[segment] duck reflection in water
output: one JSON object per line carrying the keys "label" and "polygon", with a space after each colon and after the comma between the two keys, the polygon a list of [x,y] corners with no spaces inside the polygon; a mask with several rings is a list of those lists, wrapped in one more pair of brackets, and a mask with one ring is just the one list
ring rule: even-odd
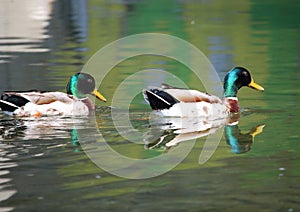
{"label": "duck reflection in water", "polygon": [[262,132],[265,125],[258,125],[254,127],[247,133],[241,133],[241,131],[238,126],[238,125],[228,125],[224,127],[224,132],[227,144],[231,146],[231,149],[233,153],[238,154],[245,153],[251,150],[251,145],[252,145],[254,141],[254,137]]}
{"label": "duck reflection in water", "polygon": [[74,145],[77,141],[74,134],[74,128],[79,129],[83,128],[82,124],[85,124],[84,127],[88,127],[89,119],[88,117],[80,118],[81,117],[75,118],[67,117],[61,118],[63,117],[47,117],[33,118],[30,117],[26,118],[16,119],[12,118],[0,120],[0,141],[4,140],[8,141],[13,139],[28,140],[50,140],[70,138],[70,133],[72,137],[72,142]]}
{"label": "duck reflection in water", "polygon": [[[215,133],[219,129],[224,128],[224,135],[227,143],[231,148],[232,153],[237,154],[241,154],[250,151],[252,145],[254,141],[254,137],[262,132],[265,125],[261,124],[254,127],[247,133],[242,133],[238,125],[239,115],[226,119],[212,120],[193,118],[173,118],[169,117],[167,118],[158,117],[150,118],[152,121],[151,125],[152,131],[146,139],[145,144],[145,149],[161,149],[167,151],[171,148],[175,147],[180,143],[186,141],[196,139],[210,135]],[[160,138],[152,139],[157,137],[158,132],[156,131],[160,131]]]}

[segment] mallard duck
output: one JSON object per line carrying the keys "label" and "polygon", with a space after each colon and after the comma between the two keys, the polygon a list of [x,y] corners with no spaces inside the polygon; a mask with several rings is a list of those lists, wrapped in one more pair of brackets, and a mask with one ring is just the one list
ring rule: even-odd
{"label": "mallard duck", "polygon": [[85,95],[90,94],[101,100],[105,102],[106,100],[104,96],[95,88],[95,82],[94,78],[90,75],[86,73],[77,73],[71,77],[66,87],[67,93],[59,92],[53,92],[33,90],[25,91],[13,91],[5,92],[1,95],[0,106],[1,110],[5,113],[10,115],[21,116],[36,116],[63,115],[69,116],[70,115],[88,115],[90,111],[94,110],[95,107],[91,99],[90,99]]}
{"label": "mallard duck", "polygon": [[219,97],[195,90],[172,87],[171,85],[164,84],[159,88],[157,87],[143,90],[143,94],[145,99],[150,105],[153,110],[158,111],[164,116],[169,116],[188,117],[199,116],[217,118],[223,118],[227,116],[231,113],[238,113],[240,109],[237,96],[238,91],[241,87],[246,86],[257,90],[264,91],[263,87],[255,83],[248,70],[242,67],[235,67],[229,72],[227,74],[224,79],[224,98],[220,99]]}

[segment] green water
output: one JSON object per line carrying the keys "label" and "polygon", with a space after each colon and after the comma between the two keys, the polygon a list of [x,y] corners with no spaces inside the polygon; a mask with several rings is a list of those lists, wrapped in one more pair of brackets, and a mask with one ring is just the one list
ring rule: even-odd
{"label": "green water", "polygon": [[[88,126],[89,118],[41,120],[25,120],[25,127],[20,123],[15,123],[8,117],[1,114],[1,120],[9,120],[11,123],[2,123],[9,134],[1,133],[1,169],[0,208],[21,211],[62,210],[71,211],[157,211],[296,211],[300,210],[299,164],[299,90],[300,38],[299,34],[300,2],[292,0],[288,2],[251,0],[243,1],[130,1],[126,4],[121,2],[97,1],[87,0],[80,11],[68,1],[53,1],[50,5],[50,17],[44,33],[49,36],[36,41],[34,50],[46,47],[46,52],[24,51],[1,49],[0,78],[0,90],[17,90],[35,88],[47,90],[64,90],[69,76],[80,70],[93,54],[102,47],[124,36],[148,32],[164,33],[182,38],[199,48],[210,59],[222,80],[228,70],[234,66],[245,66],[250,70],[255,80],[266,89],[263,93],[246,88],[240,89],[239,100],[243,111],[238,126],[242,134],[246,134],[255,126],[265,124],[263,131],[254,138],[238,137],[246,140],[251,148],[245,154],[234,154],[224,135],[212,157],[204,164],[198,164],[199,156],[204,147],[206,137],[198,138],[188,156],[173,169],[160,176],[141,180],[132,180],[115,176],[96,166],[88,157],[78,144],[74,124],[83,131],[83,136],[90,136]],[[174,151],[179,151],[187,144],[183,143],[164,151],[163,146],[148,150],[143,143],[135,144],[123,138],[115,128],[110,112],[111,98],[119,85],[124,79],[140,70],[151,69],[165,70],[175,75],[191,88],[204,90],[203,86],[190,70],[179,62],[160,56],[147,55],[131,58],[117,65],[106,77],[100,87],[101,92],[108,98],[108,104],[97,102],[98,109],[95,116],[98,128],[113,149],[126,156],[138,159],[156,157]],[[132,101],[130,107],[131,124],[140,132],[147,132],[154,127],[149,117],[150,109],[139,93]],[[146,86],[152,83],[153,75],[143,78],[142,84]],[[1,36],[1,45],[6,47],[5,39],[9,37]],[[124,108],[120,105],[118,116],[124,115]],[[166,76],[157,77],[162,81]],[[22,33],[14,39],[22,38]],[[136,82],[131,82],[134,89]],[[161,82],[155,81],[155,85]]]}

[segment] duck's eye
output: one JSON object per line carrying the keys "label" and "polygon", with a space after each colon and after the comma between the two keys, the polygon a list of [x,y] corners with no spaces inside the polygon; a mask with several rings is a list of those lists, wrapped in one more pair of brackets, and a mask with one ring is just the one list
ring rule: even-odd
{"label": "duck's eye", "polygon": [[92,83],[93,82],[92,79],[88,79],[87,81],[88,83]]}
{"label": "duck's eye", "polygon": [[244,71],[242,73],[243,76],[248,77],[249,76],[248,72]]}

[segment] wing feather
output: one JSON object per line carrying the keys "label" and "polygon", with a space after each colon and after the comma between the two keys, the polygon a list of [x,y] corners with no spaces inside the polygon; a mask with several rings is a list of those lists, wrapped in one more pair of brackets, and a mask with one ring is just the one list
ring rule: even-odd
{"label": "wing feather", "polygon": [[192,102],[200,102],[202,101],[210,103],[220,103],[222,102],[221,99],[215,96],[195,90],[183,89],[165,89],[164,91],[168,93],[174,97],[178,100],[182,102],[187,102],[185,103]]}
{"label": "wing feather", "polygon": [[34,91],[31,91],[27,92],[7,92],[4,94],[8,96],[21,97],[18,99],[25,99],[29,102],[33,103],[37,105],[49,104],[56,101],[60,101],[67,104],[69,103],[69,104],[73,102],[74,97],[70,95],[60,92],[50,92]]}

